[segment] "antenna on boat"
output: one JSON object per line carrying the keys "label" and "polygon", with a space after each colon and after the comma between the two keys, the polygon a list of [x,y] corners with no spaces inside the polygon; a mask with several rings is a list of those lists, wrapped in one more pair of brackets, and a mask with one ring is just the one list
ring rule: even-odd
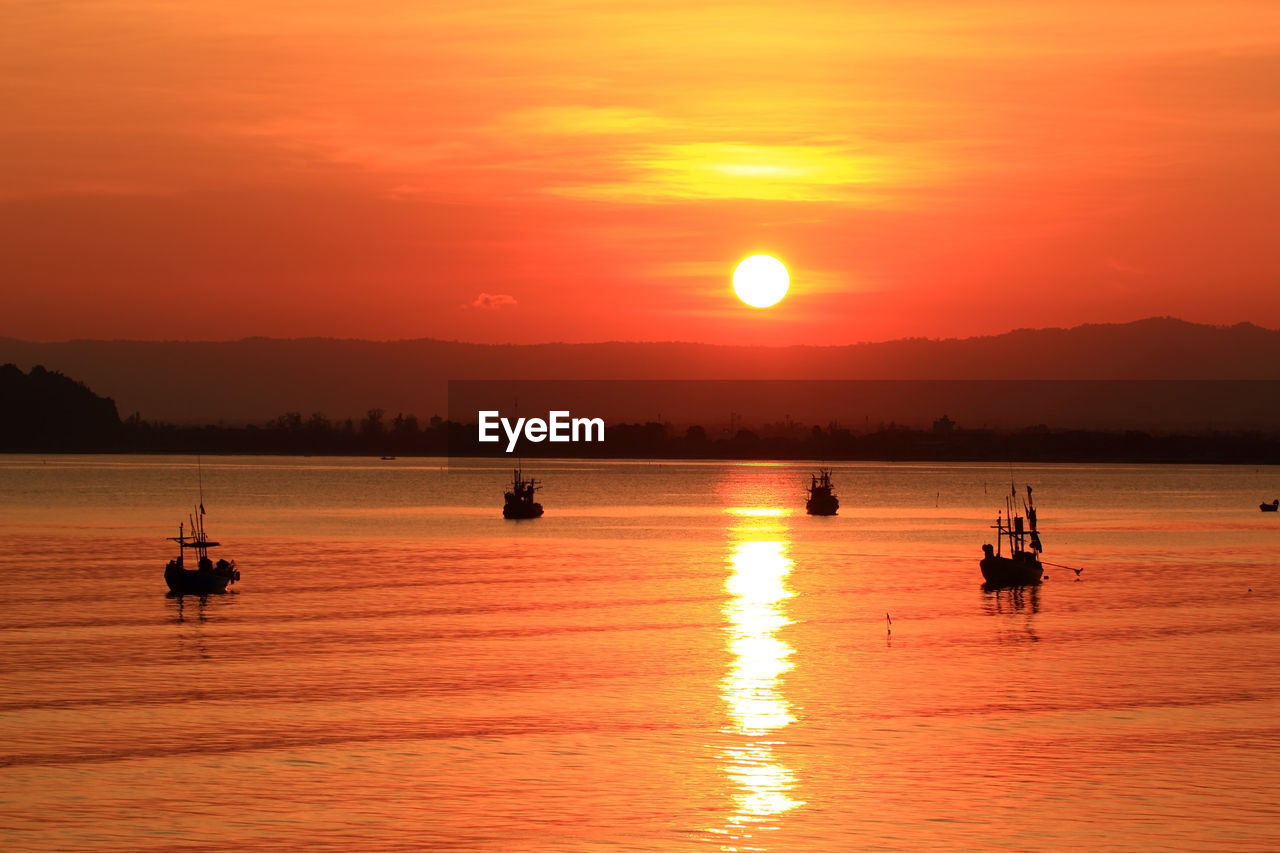
{"label": "antenna on boat", "polygon": [[203,502],[202,473],[202,463],[200,455],[197,455],[198,476],[199,496],[199,512],[202,517],[205,513]]}

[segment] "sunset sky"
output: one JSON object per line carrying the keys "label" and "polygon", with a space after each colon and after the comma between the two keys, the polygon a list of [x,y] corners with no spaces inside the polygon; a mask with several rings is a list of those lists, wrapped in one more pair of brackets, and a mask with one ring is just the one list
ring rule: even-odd
{"label": "sunset sky", "polygon": [[[640,340],[835,344],[910,336],[958,336],[1169,314],[1204,323],[1280,322],[1280,4],[1266,2],[806,2],[272,3],[98,1],[9,3],[0,44],[0,335],[25,338],[433,337],[488,342]],[[791,293],[773,309],[748,309],[734,297],[730,279],[736,261],[764,251],[790,267]]]}

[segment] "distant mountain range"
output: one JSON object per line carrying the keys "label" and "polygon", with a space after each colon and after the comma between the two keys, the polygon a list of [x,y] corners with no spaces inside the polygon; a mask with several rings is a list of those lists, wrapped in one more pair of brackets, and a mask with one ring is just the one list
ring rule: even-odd
{"label": "distant mountain range", "polygon": [[[116,400],[121,414],[180,423],[236,423],[264,421],[288,411],[356,419],[372,408],[427,417],[446,413],[447,380],[584,379],[977,380],[1280,380],[1280,332],[1245,323],[1227,327],[1200,325],[1167,317],[1120,324],[1089,324],[1067,329],[1022,329],[996,336],[940,340],[912,339],[841,346],[743,347],[669,342],[511,345],[485,345],[426,339],[381,342],[334,339],[248,339],[226,342],[155,342],[82,340],[44,344],[0,337],[0,364],[11,362],[26,370],[38,364],[63,373]],[[678,419],[675,402],[666,414]]]}

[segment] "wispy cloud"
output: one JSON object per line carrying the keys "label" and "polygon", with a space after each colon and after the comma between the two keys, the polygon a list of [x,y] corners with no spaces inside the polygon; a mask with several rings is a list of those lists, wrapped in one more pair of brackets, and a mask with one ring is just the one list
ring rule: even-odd
{"label": "wispy cloud", "polygon": [[482,291],[471,303],[464,303],[459,307],[488,310],[497,310],[517,306],[517,300],[512,296],[505,294],[490,294]]}
{"label": "wispy cloud", "polygon": [[864,204],[892,183],[900,188],[914,179],[902,165],[883,155],[859,153],[837,145],[764,145],[736,143],[684,143],[651,147],[630,157],[625,168],[630,173],[624,182],[597,182],[550,189],[552,193],[575,197],[638,202],[675,199],[742,199],[808,201],[842,201],[855,197]]}

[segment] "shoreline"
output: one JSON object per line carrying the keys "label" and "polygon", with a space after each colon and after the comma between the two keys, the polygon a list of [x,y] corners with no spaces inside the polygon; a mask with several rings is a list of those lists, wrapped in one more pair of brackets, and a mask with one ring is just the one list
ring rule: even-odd
{"label": "shoreline", "polygon": [[445,464],[466,461],[504,462],[504,466],[537,463],[627,462],[661,464],[698,463],[721,463],[804,464],[814,468],[844,463],[897,464],[967,464],[1026,465],[1030,464],[1079,465],[1165,465],[1259,467],[1280,467],[1280,457],[1261,458],[1102,456],[1063,457],[1059,456],[831,456],[823,458],[810,455],[679,455],[593,455],[589,456],[525,455],[517,459],[493,455],[459,455],[405,452],[385,455],[342,451],[306,453],[286,450],[149,449],[0,450],[0,456],[35,457],[139,456],[144,457],[171,456],[345,459],[361,459],[373,461],[438,460]]}

